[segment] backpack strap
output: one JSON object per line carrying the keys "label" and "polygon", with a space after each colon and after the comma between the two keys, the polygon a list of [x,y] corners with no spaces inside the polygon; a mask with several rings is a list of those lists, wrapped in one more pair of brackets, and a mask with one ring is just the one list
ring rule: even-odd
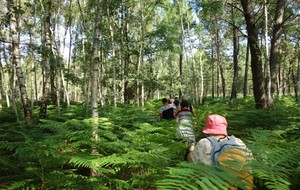
{"label": "backpack strap", "polygon": [[212,163],[215,164],[216,164],[215,151],[216,148],[219,141],[214,137],[213,136],[210,136],[206,138],[211,142],[212,146],[211,153],[210,151],[211,159]]}
{"label": "backpack strap", "polygon": [[218,139],[212,136],[206,138],[212,143],[212,149],[210,153],[211,155],[211,159],[213,164],[217,164],[217,160],[218,156],[222,153],[224,147],[228,145],[237,145],[235,139],[234,135],[230,135],[232,136],[226,136],[227,140],[219,141],[222,139]]}

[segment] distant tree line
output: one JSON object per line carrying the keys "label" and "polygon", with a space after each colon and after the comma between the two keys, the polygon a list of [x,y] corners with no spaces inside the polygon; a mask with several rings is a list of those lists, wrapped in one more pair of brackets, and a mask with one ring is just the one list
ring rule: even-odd
{"label": "distant tree line", "polygon": [[36,102],[40,106],[39,118],[45,118],[49,103],[59,108],[62,104],[69,105],[71,101],[80,101],[92,107],[92,117],[96,119],[98,115],[98,105],[135,103],[139,106],[143,106],[145,101],[156,98],[188,95],[194,103],[202,104],[205,97],[222,98],[230,97],[233,102],[239,96],[254,96],[256,108],[270,108],[274,106],[274,97],[293,96],[299,102],[300,66],[300,52],[299,47],[300,35],[299,2],[290,0],[251,1],[245,0],[216,1],[206,0],[197,1],[187,0],[166,1],[148,0],[132,1],[116,0],[112,1],[100,0],[91,1],[35,0],[1,0],[0,5],[1,22],[0,43],[1,47],[0,64],[0,110],[12,106],[18,116],[16,102],[22,102],[25,121],[29,124],[32,120],[32,111]]}

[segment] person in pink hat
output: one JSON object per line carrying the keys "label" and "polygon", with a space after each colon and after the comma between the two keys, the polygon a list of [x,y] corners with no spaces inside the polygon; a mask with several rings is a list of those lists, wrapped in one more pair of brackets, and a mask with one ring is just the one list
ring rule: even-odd
{"label": "person in pink hat", "polygon": [[[207,117],[206,122],[205,129],[204,127],[203,133],[214,138],[218,141],[222,141],[229,140],[230,137],[228,136],[227,132],[227,128],[228,124],[226,119],[222,116],[215,114],[214,114]],[[202,138],[197,142],[195,146],[191,146],[189,149],[190,152],[187,159],[191,162],[196,162],[205,164],[209,165],[213,164],[211,153],[213,146],[211,142],[208,138]],[[239,147],[246,150],[250,153],[251,152],[246,146],[241,139],[235,137],[235,140]]]}
{"label": "person in pink hat", "polygon": [[[216,159],[216,149],[220,151],[224,147],[224,144],[228,144],[230,142],[244,153],[246,160],[251,160],[252,156],[252,153],[240,139],[233,136],[234,135],[228,136],[227,132],[227,128],[228,124],[224,117],[216,114],[214,114],[207,117],[206,122],[205,129],[204,127],[203,133],[208,135],[208,137],[200,139],[193,147],[193,145],[189,148],[189,152],[186,159],[190,162],[201,163],[208,165],[215,164],[220,164]],[[239,176],[242,178],[247,190],[252,190],[253,182],[253,178],[248,169],[248,167],[242,166],[247,170],[240,172]],[[239,155],[231,154],[229,159],[240,159]],[[233,190],[237,190],[239,188],[230,182]],[[220,157],[221,157],[221,153],[219,153]],[[221,143],[223,146],[220,146]]]}

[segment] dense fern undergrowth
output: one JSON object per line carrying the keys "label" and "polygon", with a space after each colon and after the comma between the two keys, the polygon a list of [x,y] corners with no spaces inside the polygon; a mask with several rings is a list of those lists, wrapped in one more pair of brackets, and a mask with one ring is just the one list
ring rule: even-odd
{"label": "dense fern undergrowth", "polygon": [[[92,138],[92,123],[88,108],[81,104],[72,104],[71,107],[58,110],[54,107],[49,106],[46,119],[36,121],[30,126],[15,121],[14,112],[10,109],[4,109],[0,114],[0,189],[67,189],[83,190],[98,189],[146,189],[187,189],[228,189],[227,181],[232,180],[243,189],[243,185],[239,179],[233,179],[225,173],[211,166],[184,162],[184,156],[186,147],[185,143],[175,141],[176,121],[160,121],[158,117],[159,108],[161,104],[160,100],[145,103],[145,107],[130,106],[110,107],[100,108],[99,129],[99,142],[95,143]],[[225,100],[206,100],[203,106],[195,106],[197,127],[195,129],[199,140],[202,136],[201,131],[204,126],[206,116],[214,113],[223,115],[227,118],[229,125],[229,133],[241,138],[253,152],[255,159],[252,164],[252,169],[255,179],[255,189],[300,189],[300,139],[300,111],[299,104],[288,98],[277,100],[274,108],[270,110],[255,110],[253,98],[237,100],[233,103]],[[97,148],[99,155],[91,155],[91,148]],[[90,170],[97,171],[98,175],[90,176]]]}

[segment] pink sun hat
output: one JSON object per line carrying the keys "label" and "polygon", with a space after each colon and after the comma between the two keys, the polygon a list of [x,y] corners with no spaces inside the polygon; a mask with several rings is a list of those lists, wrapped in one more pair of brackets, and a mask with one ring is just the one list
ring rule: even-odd
{"label": "pink sun hat", "polygon": [[204,134],[221,135],[226,135],[227,137],[227,124],[228,126],[226,119],[222,116],[215,114],[208,116],[206,120],[206,125],[203,131]]}

